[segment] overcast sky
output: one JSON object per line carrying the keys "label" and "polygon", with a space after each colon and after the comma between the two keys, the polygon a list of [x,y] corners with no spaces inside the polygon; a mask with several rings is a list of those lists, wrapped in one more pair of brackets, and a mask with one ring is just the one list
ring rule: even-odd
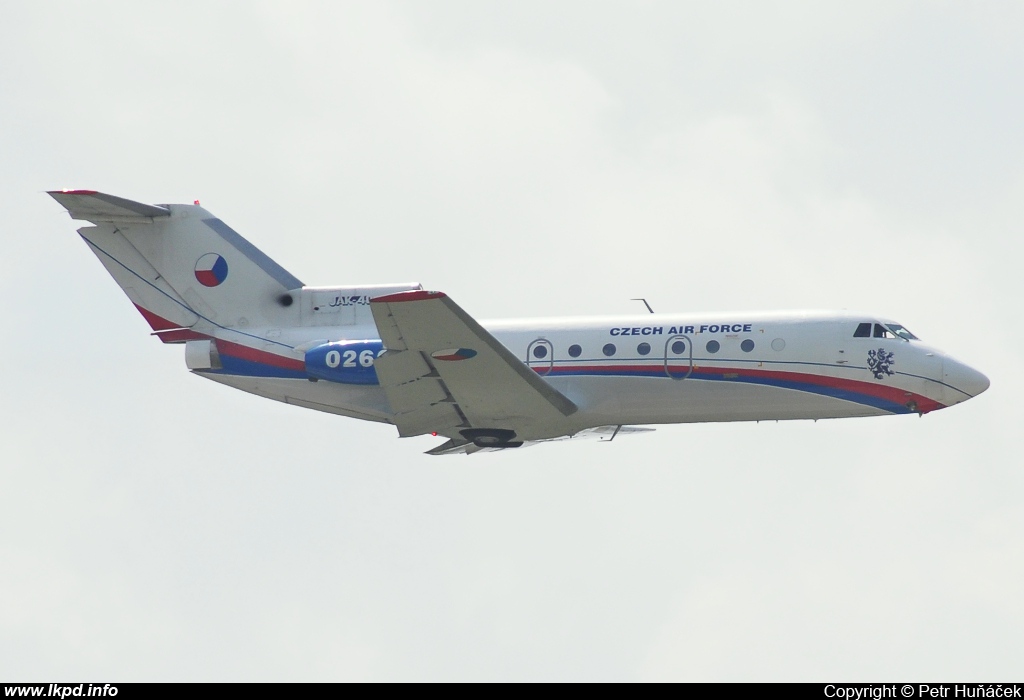
{"label": "overcast sky", "polygon": [[[500,680],[1005,680],[1019,675],[1024,654],[1024,478],[1021,454],[1021,230],[1024,219],[1024,7],[1018,2],[699,3],[667,2],[203,2],[6,2],[0,30],[0,201],[6,250],[0,261],[5,328],[0,350],[0,678],[8,680]],[[886,315],[990,376],[993,388],[975,401],[930,415],[815,422],[668,426],[646,435],[465,457],[424,457],[437,438],[398,439],[394,428],[320,414],[250,396],[187,374],[181,346],[161,346],[44,190],[88,187],[145,202],[201,202],[309,285],[419,281],[449,294],[476,318],[637,312],[641,295],[659,312],[847,307]]]}

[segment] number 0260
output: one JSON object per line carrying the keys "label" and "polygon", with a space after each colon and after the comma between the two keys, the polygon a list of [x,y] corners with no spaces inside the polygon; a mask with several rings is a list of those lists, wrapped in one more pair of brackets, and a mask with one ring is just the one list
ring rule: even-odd
{"label": "number 0260", "polygon": [[373,350],[368,349],[358,352],[355,350],[331,350],[326,354],[325,359],[327,367],[332,368],[356,368],[357,364],[364,368],[368,368],[372,366],[375,358]]}

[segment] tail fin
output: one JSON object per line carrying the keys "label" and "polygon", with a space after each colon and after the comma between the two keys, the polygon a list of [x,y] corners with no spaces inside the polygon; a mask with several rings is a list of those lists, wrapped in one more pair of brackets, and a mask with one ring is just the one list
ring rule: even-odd
{"label": "tail fin", "polygon": [[216,328],[272,327],[294,323],[293,297],[304,284],[209,212],[198,205],[148,205],[89,190],[68,190],[48,192],[75,218],[95,223],[78,231],[157,334],[164,342],[183,342],[193,338],[216,334]]}

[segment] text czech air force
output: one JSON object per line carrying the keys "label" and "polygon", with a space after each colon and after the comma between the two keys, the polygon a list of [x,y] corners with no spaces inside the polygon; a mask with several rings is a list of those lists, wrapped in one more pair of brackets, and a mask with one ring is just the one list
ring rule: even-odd
{"label": "text czech air force", "polygon": [[719,333],[739,333],[744,332],[748,333],[752,331],[752,323],[726,323],[720,324],[684,325],[667,327],[661,326],[629,327],[615,327],[610,329],[610,336],[665,335]]}

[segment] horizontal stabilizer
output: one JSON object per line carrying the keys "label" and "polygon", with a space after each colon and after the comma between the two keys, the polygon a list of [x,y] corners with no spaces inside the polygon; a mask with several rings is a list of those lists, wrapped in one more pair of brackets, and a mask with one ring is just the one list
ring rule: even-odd
{"label": "horizontal stabilizer", "polygon": [[90,190],[60,190],[48,192],[55,200],[67,209],[72,219],[90,221],[94,223],[121,222],[144,223],[152,222],[154,218],[169,216],[170,212],[167,208],[138,202]]}

